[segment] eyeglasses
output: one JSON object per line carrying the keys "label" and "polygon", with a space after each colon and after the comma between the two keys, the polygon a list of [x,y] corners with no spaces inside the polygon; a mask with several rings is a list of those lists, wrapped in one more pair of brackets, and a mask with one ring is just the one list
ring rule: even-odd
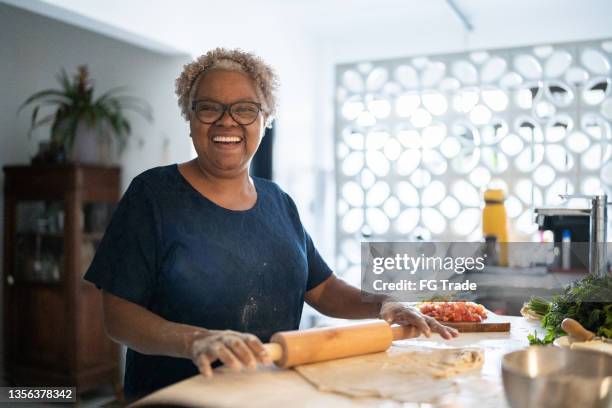
{"label": "eyeglasses", "polygon": [[205,124],[212,124],[220,120],[227,110],[232,119],[241,125],[250,125],[257,119],[262,107],[259,103],[247,101],[241,101],[230,104],[223,104],[218,102],[207,100],[192,101],[192,109],[199,121]]}

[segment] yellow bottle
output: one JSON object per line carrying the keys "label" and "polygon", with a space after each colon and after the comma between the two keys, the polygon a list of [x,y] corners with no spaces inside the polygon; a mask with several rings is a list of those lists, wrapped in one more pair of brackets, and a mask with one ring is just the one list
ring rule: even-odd
{"label": "yellow bottle", "polygon": [[504,194],[502,189],[487,189],[484,194],[485,205],[483,212],[482,228],[484,237],[491,236],[495,237],[499,247],[499,266],[508,266],[508,251],[507,247],[508,237],[507,216],[504,204]]}

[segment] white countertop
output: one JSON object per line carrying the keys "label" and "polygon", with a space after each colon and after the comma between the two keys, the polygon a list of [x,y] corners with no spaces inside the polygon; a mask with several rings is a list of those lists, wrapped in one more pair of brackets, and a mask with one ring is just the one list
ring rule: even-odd
{"label": "white countertop", "polygon": [[[286,407],[348,407],[363,406],[416,408],[424,405],[396,402],[391,400],[373,399],[354,399],[343,395],[319,391],[293,370],[270,368],[251,373],[233,373],[218,369],[214,378],[208,379],[198,375],[163,389],[146,397],[138,402],[136,406],[142,406],[148,403],[171,403],[194,407],[214,406],[219,407]],[[403,348],[415,345],[436,348],[474,346],[483,348],[485,353],[485,363],[480,371],[456,377],[460,392],[450,396],[443,406],[457,408],[469,407],[488,408],[507,408],[501,378],[501,362],[503,354],[529,346],[527,336],[537,330],[542,333],[539,323],[527,320],[521,317],[508,317],[512,325],[510,333],[463,333],[456,339],[445,341],[438,337],[412,339],[395,342],[393,347]]]}

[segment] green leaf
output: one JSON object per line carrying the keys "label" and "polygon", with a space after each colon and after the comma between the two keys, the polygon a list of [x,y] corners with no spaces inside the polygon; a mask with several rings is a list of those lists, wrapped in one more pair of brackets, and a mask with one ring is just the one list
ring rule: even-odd
{"label": "green leaf", "polygon": [[35,102],[43,103],[43,102],[51,104],[55,103],[60,104],[66,104],[70,103],[70,98],[67,98],[65,94],[60,91],[54,90],[44,90],[46,91],[41,91],[34,94],[28,98],[22,103],[18,109],[18,114],[22,110],[27,106]]}
{"label": "green leaf", "polygon": [[114,97],[113,95],[123,91],[128,87],[122,86],[120,87],[116,87],[109,90],[100,96],[94,103],[102,103],[106,100]]}
{"label": "green leaf", "polygon": [[602,327],[604,326],[600,327],[596,334],[599,336],[605,337],[608,338],[612,338],[612,328]]}
{"label": "green leaf", "polygon": [[530,345],[546,345],[551,344],[554,340],[547,335],[543,338],[539,338],[536,331],[533,332],[535,333],[527,335],[529,342]]}

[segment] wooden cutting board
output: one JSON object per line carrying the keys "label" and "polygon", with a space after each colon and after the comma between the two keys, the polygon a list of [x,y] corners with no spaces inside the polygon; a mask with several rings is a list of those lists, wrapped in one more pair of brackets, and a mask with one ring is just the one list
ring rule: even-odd
{"label": "wooden cutting board", "polygon": [[439,322],[443,324],[455,328],[460,332],[509,332],[511,328],[510,319],[504,316],[496,314],[490,311],[487,311],[487,318],[481,322],[459,322],[455,323],[451,322]]}

